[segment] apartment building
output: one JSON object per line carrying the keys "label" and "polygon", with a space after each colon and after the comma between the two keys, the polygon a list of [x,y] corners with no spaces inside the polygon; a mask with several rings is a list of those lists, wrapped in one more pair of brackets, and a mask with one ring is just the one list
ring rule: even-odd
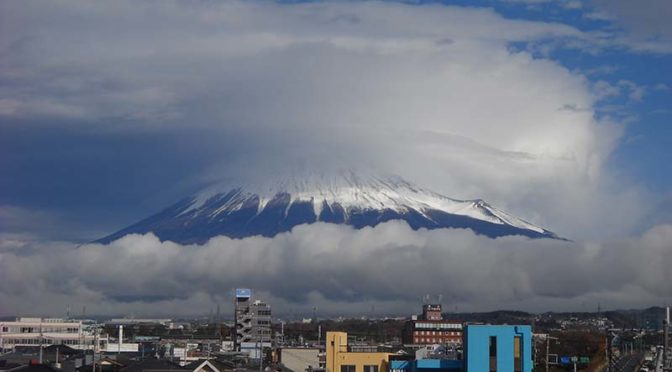
{"label": "apartment building", "polygon": [[82,350],[89,349],[93,349],[95,343],[98,344],[97,350],[104,350],[107,346],[108,340],[107,336],[96,335],[93,328],[87,326],[81,321],[56,318],[44,318],[22,317],[12,321],[6,321],[0,322],[0,350],[11,350],[18,346],[35,346],[66,345],[72,348]]}

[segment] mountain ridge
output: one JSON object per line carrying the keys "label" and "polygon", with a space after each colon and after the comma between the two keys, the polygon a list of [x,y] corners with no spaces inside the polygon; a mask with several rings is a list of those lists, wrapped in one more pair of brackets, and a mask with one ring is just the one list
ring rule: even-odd
{"label": "mountain ridge", "polygon": [[319,222],[345,224],[358,228],[375,225],[391,220],[405,220],[413,229],[468,228],[475,232],[492,238],[510,235],[521,235],[533,238],[559,238],[556,234],[498,209],[481,199],[463,200],[450,198],[415,185],[397,176],[362,176],[352,171],[343,171],[335,174],[319,174],[306,177],[289,174],[262,182],[236,182],[225,184],[216,184],[178,202],[158,213],[97,241],[105,244],[127,234],[153,232],[162,240],[169,240],[181,243],[205,243],[209,238],[219,235],[240,238],[258,235],[270,237],[282,232],[290,231],[294,226]]}

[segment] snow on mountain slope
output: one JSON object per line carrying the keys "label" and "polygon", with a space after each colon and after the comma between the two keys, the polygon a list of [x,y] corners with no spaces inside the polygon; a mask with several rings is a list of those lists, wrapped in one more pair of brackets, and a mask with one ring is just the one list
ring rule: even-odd
{"label": "snow on mountain slope", "polygon": [[261,181],[228,183],[214,185],[182,201],[155,215],[100,240],[106,243],[129,233],[146,233],[151,231],[164,240],[171,240],[183,243],[204,242],[217,234],[238,238],[256,235],[273,236],[278,233],[291,230],[296,225],[320,221],[325,222],[347,224],[359,228],[397,219],[404,220],[413,228],[469,228],[477,233],[493,237],[509,235],[523,235],[536,238],[558,238],[555,234],[493,207],[482,200],[460,200],[449,198],[414,185],[398,177],[362,176],[352,171],[342,171],[331,173],[285,174],[280,177],[271,177]]}

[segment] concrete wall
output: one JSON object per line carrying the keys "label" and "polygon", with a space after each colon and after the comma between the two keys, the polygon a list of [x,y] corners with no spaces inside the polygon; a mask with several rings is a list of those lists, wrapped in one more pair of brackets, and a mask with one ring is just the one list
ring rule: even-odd
{"label": "concrete wall", "polygon": [[311,367],[316,370],[319,366],[319,348],[281,348],[281,362],[289,369],[296,372],[302,372]]}

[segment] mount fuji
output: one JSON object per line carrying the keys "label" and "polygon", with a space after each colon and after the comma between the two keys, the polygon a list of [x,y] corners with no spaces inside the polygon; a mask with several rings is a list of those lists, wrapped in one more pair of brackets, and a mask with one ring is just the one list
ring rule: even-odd
{"label": "mount fuji", "polygon": [[453,199],[415,185],[397,176],[362,176],[352,171],[340,171],[327,175],[314,173],[298,176],[292,174],[257,182],[240,182],[217,184],[182,200],[158,213],[97,241],[101,243],[107,243],[132,233],[153,233],[162,240],[168,240],[184,244],[205,242],[210,238],[220,235],[236,238],[242,238],[259,235],[269,237],[288,231],[298,225],[320,222],[350,225],[357,229],[393,220],[404,220],[412,229],[465,228],[492,238],[511,235],[520,235],[532,238],[560,238],[552,232],[534,225],[494,207],[482,200],[461,200]]}

